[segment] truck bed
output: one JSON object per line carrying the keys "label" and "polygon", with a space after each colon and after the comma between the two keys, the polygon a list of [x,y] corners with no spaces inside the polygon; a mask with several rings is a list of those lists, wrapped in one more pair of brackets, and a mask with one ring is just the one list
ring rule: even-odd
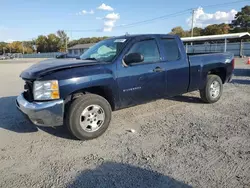
{"label": "truck bed", "polygon": [[194,55],[198,55],[209,54],[218,54],[223,52],[204,52],[202,53],[187,53],[188,56]]}
{"label": "truck bed", "polygon": [[210,70],[214,70],[223,69],[223,71],[226,74],[222,76],[225,77],[225,82],[229,80],[229,75],[231,75],[233,71],[234,67],[233,63],[234,55],[231,53],[225,52],[227,53],[219,53],[199,54],[191,54],[193,55],[188,54],[187,53],[190,66],[190,80],[189,91],[193,91],[194,90],[203,88],[205,81],[206,83],[207,74]]}

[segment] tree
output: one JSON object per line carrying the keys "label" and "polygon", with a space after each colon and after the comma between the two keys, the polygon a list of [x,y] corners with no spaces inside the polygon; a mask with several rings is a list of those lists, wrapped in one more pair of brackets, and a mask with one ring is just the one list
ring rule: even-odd
{"label": "tree", "polygon": [[23,41],[22,44],[23,51],[21,53],[25,52],[23,53],[28,54],[29,54],[34,52],[34,47],[33,49],[34,41]]}
{"label": "tree", "polygon": [[96,43],[102,40],[104,40],[108,38],[109,37],[105,36],[103,37],[99,37],[85,38],[81,38],[78,40],[73,40],[69,42],[68,46],[71,47],[78,44],[85,44],[92,43]]}
{"label": "tree", "polygon": [[47,37],[43,35],[41,35],[36,39],[37,51],[38,52],[47,52],[48,48],[47,39]]}
{"label": "tree", "polygon": [[67,37],[67,35],[65,31],[63,30],[59,30],[57,31],[57,35],[61,40],[65,40]]}
{"label": "tree", "polygon": [[33,41],[23,41],[24,53],[29,53],[27,54],[32,53],[35,51],[34,47],[35,43],[34,39]]}
{"label": "tree", "polygon": [[13,42],[8,44],[7,47],[9,50],[8,51],[12,53],[22,53],[23,48],[22,44],[23,43],[19,41],[15,41]]}
{"label": "tree", "polygon": [[193,36],[201,36],[203,29],[198,27],[194,27],[193,32]]}
{"label": "tree", "polygon": [[58,38],[55,34],[49,34],[47,37],[48,52],[55,52],[59,51],[61,46],[60,40],[59,36]]}
{"label": "tree", "polygon": [[69,38],[64,30],[58,30],[57,33],[57,35],[60,39],[60,51],[66,51],[66,45],[68,45],[69,39]]}
{"label": "tree", "polygon": [[171,34],[178,35],[180,37],[188,37],[190,35],[188,31],[184,31],[182,27],[180,26],[173,28],[170,33]]}
{"label": "tree", "polygon": [[31,53],[33,52],[33,49],[31,43],[33,42],[29,41],[15,41],[11,43],[6,44],[8,43],[0,43],[0,46],[2,53]]}
{"label": "tree", "polygon": [[229,24],[221,23],[223,24],[219,24],[219,28],[220,27],[223,34],[227,34],[230,33],[230,28]]}
{"label": "tree", "polygon": [[4,54],[6,52],[7,48],[5,47],[7,47],[7,43],[3,42],[0,42],[0,54]]}
{"label": "tree", "polygon": [[235,16],[235,18],[230,25],[232,28],[234,33],[235,32],[249,32],[250,30],[250,6],[246,6],[242,8],[240,12],[238,12]]}
{"label": "tree", "polygon": [[[35,51],[43,53],[46,52],[52,52],[65,51],[66,49],[66,38],[68,41],[68,47],[71,47],[77,44],[79,44],[96,43],[100,41],[109,38],[106,36],[102,37],[82,38],[75,40],[69,41],[69,39],[66,33],[62,30],[58,30],[56,34],[50,34],[46,36],[44,35],[40,35],[35,39],[31,41],[17,41],[10,43],[0,42],[0,54],[13,52],[11,53],[32,53]],[[35,44],[36,48],[33,48]]]}
{"label": "tree", "polygon": [[228,26],[230,25],[226,24],[222,23],[224,24],[216,24],[210,25],[203,29],[201,33],[201,35],[215,35],[224,34],[228,34],[229,32],[230,27]]}
{"label": "tree", "polygon": [[48,36],[40,35],[36,40],[37,51],[40,52],[55,52],[59,51],[61,46],[60,39],[59,37],[54,34],[49,34]]}

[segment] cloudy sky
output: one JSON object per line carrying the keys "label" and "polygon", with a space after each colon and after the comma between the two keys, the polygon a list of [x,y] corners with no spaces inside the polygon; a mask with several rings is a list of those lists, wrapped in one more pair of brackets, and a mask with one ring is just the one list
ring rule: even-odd
{"label": "cloudy sky", "polygon": [[41,34],[55,33],[59,29],[67,30],[70,37],[74,38],[98,36],[111,36],[122,35],[127,32],[132,34],[137,33],[168,33],[174,27],[179,25],[186,29],[190,28],[191,20],[191,10],[182,14],[164,18],[159,20],[155,20],[147,23],[130,25],[129,24],[138,22],[178,12],[192,8],[197,8],[195,19],[195,26],[204,27],[210,24],[220,23],[224,22],[228,23],[233,19],[235,14],[247,3],[244,2],[221,6],[205,7],[208,5],[221,4],[231,2],[226,0],[211,0],[206,2],[198,0],[176,0],[169,3],[165,0],[143,0],[128,0],[124,1],[110,0],[105,1],[95,0],[72,0],[68,1],[50,0],[37,1],[31,0],[27,0],[20,2],[20,0],[1,1],[0,22],[0,41],[23,40],[29,40],[36,37]]}

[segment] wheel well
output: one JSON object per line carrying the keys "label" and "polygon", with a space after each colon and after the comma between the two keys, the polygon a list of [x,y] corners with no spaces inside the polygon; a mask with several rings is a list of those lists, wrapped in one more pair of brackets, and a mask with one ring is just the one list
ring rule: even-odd
{"label": "wheel well", "polygon": [[223,85],[225,83],[226,77],[226,69],[224,68],[215,68],[217,69],[213,69],[208,72],[209,75],[212,74],[219,76],[221,78]]}
{"label": "wheel well", "polygon": [[112,92],[108,87],[98,86],[94,86],[96,87],[91,87],[78,90],[74,92],[68,97],[67,96],[66,103],[67,103],[85,94],[90,93],[99,95],[103,97],[108,101],[111,106],[112,110],[116,109],[115,108],[115,104],[113,98]]}

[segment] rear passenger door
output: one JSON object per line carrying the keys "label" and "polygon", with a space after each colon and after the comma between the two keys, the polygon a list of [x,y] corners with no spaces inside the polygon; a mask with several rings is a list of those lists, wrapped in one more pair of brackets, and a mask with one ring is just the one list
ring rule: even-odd
{"label": "rear passenger door", "polygon": [[133,53],[141,53],[144,57],[144,61],[139,63],[132,63],[127,67],[123,65],[122,60],[118,65],[117,69],[118,77],[117,79],[119,88],[119,94],[121,103],[121,107],[125,107],[147,102],[151,100],[157,99],[163,97],[165,92],[165,74],[162,62],[161,61],[161,55],[158,46],[157,40],[154,38],[140,38],[133,41],[124,52],[123,57],[128,54]]}
{"label": "rear passenger door", "polygon": [[184,49],[179,45],[182,45],[182,41],[179,39],[175,37],[161,37],[160,40],[162,53],[164,54],[163,60],[166,64],[165,63],[166,85],[166,92],[167,96],[174,96],[180,94],[186,93],[188,89],[189,81],[189,66],[187,58],[185,54],[186,53]]}

